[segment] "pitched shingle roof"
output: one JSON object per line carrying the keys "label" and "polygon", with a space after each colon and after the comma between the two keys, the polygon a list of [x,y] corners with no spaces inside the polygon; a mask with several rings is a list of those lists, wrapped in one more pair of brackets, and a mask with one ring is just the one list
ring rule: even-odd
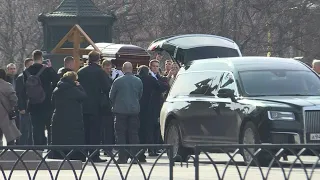
{"label": "pitched shingle roof", "polygon": [[110,17],[113,15],[100,11],[91,0],[63,0],[56,10],[50,13],[45,14],[44,16],[49,17]]}

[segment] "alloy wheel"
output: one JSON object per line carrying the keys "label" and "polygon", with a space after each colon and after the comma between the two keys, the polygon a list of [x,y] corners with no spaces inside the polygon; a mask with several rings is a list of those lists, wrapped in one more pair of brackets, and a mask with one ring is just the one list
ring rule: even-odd
{"label": "alloy wheel", "polygon": [[179,136],[178,131],[177,131],[175,126],[170,126],[168,132],[167,137],[168,135],[167,139],[167,143],[171,145],[173,145],[173,157],[176,157],[178,153],[179,145]]}
{"label": "alloy wheel", "polygon": [[[253,130],[251,128],[247,128],[244,133],[243,138],[243,144],[247,144],[252,145],[250,144],[255,144],[255,136]],[[253,159],[252,155],[253,156],[255,152],[255,148],[246,148],[248,149],[244,150],[243,155],[246,162],[247,163],[251,163],[249,162]]]}

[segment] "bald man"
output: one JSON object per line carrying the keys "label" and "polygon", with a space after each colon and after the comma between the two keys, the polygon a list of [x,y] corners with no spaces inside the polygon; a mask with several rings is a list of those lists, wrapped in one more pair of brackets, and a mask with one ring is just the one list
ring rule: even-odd
{"label": "bald man", "polygon": [[[133,75],[133,65],[129,62],[125,62],[122,69],[124,74],[125,75],[117,78],[112,85],[110,92],[110,101],[111,99],[113,113],[114,113],[116,118],[115,125],[115,130],[116,134],[117,144],[127,144],[127,142],[130,144],[139,144],[139,138],[138,133],[140,124],[139,117],[140,107],[139,100],[141,99],[143,91],[143,85],[141,80],[137,77]],[[129,158],[128,154],[123,151],[119,151],[119,155],[118,164],[126,164]],[[132,154],[136,154],[137,151],[133,152],[132,150]]]}
{"label": "bald man", "polygon": [[313,70],[319,74],[320,74],[320,60],[313,60],[312,66]]}

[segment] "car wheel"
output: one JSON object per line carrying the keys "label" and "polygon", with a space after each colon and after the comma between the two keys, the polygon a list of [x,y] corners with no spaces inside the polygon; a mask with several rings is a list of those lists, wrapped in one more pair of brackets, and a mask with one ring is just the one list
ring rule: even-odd
{"label": "car wheel", "polygon": [[[192,154],[192,150],[189,148],[183,147],[181,137],[179,125],[173,121],[168,125],[168,126],[166,130],[165,139],[165,144],[168,144],[173,145],[173,157],[176,162],[187,162],[188,160],[188,156]],[[169,152],[167,152],[168,156],[169,158]]]}
{"label": "car wheel", "polygon": [[[264,167],[268,167],[273,159],[273,156],[267,152],[262,150],[255,156],[255,160],[251,160],[253,159],[253,156],[258,149],[256,148],[248,148],[246,149],[242,149],[241,151],[244,161],[246,165],[252,165]],[[240,144],[249,144],[247,145],[254,144],[261,144],[261,142],[259,134],[255,125],[251,122],[247,122],[244,127],[242,131],[241,140]]]}

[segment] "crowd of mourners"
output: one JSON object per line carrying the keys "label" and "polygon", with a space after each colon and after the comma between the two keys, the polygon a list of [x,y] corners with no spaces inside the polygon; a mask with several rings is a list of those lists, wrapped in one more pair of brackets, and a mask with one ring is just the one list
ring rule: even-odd
{"label": "crowd of mourners", "polygon": [[[56,72],[51,66],[50,60],[44,60],[41,51],[35,50],[32,54],[32,58],[27,58],[24,62],[24,69],[21,74],[17,74],[16,64],[8,64],[6,69],[0,69],[0,136],[1,144],[4,134],[8,145],[88,145],[137,144],[161,144],[159,117],[162,104],[179,70],[179,66],[170,60],[165,60],[165,69],[161,72],[160,63],[157,59],[149,60],[149,66],[141,65],[134,75],[133,66],[129,59],[122,66],[122,70],[116,68],[112,61],[102,59],[98,52],[93,51],[88,54],[88,64],[76,71],[76,61],[70,56],[64,57],[64,66]],[[131,154],[137,154],[139,162],[146,162],[145,152],[150,156],[158,156],[160,149],[150,149],[146,150],[131,149]],[[85,152],[95,162],[105,162],[100,156],[100,150],[91,149]],[[127,163],[132,156],[120,148],[118,163]],[[86,157],[81,151],[75,151],[68,158],[86,161]],[[63,159],[63,153],[53,151],[49,154],[49,158]],[[104,153],[110,155],[111,149],[103,149]],[[65,155],[71,151],[64,151]]]}

